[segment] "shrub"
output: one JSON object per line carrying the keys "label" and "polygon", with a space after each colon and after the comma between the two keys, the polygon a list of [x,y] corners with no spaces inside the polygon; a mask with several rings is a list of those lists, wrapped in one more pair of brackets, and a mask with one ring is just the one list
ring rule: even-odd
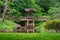
{"label": "shrub", "polygon": [[59,19],[57,20],[53,20],[47,21],[45,27],[44,25],[45,29],[52,29],[52,32],[54,30],[56,32],[60,32],[60,20]]}
{"label": "shrub", "polygon": [[15,28],[15,23],[13,21],[9,20],[5,20],[4,24],[1,20],[0,18],[0,30],[11,30]]}
{"label": "shrub", "polygon": [[36,32],[44,32],[45,30],[44,26],[46,25],[46,22],[41,23],[38,27],[37,25],[36,30],[37,28]]}

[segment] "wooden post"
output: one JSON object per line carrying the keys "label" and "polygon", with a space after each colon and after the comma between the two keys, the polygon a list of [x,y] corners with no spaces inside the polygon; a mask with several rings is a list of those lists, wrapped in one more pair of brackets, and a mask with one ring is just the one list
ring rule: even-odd
{"label": "wooden post", "polygon": [[[33,19],[33,27],[35,26],[34,21]],[[33,34],[34,32],[34,28],[33,29]]]}
{"label": "wooden post", "polygon": [[35,26],[34,21],[33,19],[33,28]]}
{"label": "wooden post", "polygon": [[27,30],[27,33],[29,33],[29,30]]}
{"label": "wooden post", "polygon": [[27,20],[27,27],[29,24],[29,20]]}
{"label": "wooden post", "polygon": [[25,28],[27,24],[25,21]]}

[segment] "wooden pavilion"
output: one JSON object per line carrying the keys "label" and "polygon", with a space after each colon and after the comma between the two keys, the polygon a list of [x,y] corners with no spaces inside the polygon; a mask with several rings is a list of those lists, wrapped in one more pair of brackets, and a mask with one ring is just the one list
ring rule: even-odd
{"label": "wooden pavilion", "polygon": [[[28,33],[30,32],[34,32],[35,28],[34,30],[35,23],[34,25],[34,16],[30,16],[26,15],[28,16],[22,16],[21,20],[19,21],[21,21],[20,24],[20,25],[25,27],[25,30],[24,31]],[[24,10],[26,14],[36,13],[36,10],[32,8],[25,8]],[[21,30],[22,32],[22,29]]]}
{"label": "wooden pavilion", "polygon": [[[17,24],[19,24],[17,28],[16,26],[17,30],[18,28],[17,32],[25,32],[23,33],[27,32],[25,33],[33,32],[34,34],[35,30],[35,23],[34,18],[34,14],[31,16],[32,15],[28,16],[30,15],[28,14],[37,13],[36,12],[36,10],[32,8],[25,8],[24,11],[26,15],[27,13],[27,15],[21,17],[21,19],[19,23]],[[46,21],[49,20],[49,17],[41,16],[43,17],[39,17],[38,20],[42,21]]]}

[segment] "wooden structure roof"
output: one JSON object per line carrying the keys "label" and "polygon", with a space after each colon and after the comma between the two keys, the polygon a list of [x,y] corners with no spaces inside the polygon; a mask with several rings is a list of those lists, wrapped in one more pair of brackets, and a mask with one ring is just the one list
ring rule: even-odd
{"label": "wooden structure roof", "polygon": [[36,13],[36,10],[32,8],[26,8],[23,10],[27,13]]}

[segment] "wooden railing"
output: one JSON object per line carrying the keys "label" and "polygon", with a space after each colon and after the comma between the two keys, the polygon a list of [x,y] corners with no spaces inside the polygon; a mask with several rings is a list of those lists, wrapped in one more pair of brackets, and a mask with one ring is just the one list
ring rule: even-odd
{"label": "wooden railing", "polygon": [[23,19],[34,19],[34,16],[25,16],[23,17],[21,18]]}
{"label": "wooden railing", "polygon": [[34,16],[25,16],[23,17],[22,15],[21,20],[21,21],[28,20],[33,20],[34,18]]}

